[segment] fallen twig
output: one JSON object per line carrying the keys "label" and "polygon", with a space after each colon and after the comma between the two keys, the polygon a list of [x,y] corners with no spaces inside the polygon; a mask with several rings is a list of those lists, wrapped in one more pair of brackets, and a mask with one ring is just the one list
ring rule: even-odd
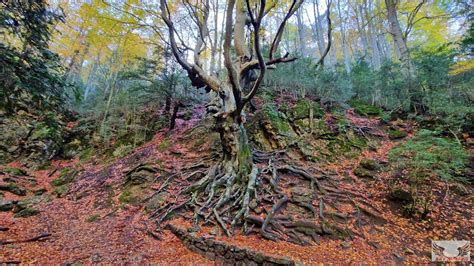
{"label": "fallen twig", "polygon": [[23,240],[0,240],[0,245],[16,243],[20,243],[31,242],[38,241],[42,240],[51,236],[51,234],[49,233],[44,233],[37,236]]}

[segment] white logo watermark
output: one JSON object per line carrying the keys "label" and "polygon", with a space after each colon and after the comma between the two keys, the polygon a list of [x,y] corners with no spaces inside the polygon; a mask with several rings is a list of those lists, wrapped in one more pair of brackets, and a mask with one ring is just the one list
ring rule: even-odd
{"label": "white logo watermark", "polygon": [[464,240],[446,240],[438,241],[432,240],[432,261],[435,262],[437,261],[442,262],[461,262],[470,261],[470,241]]}

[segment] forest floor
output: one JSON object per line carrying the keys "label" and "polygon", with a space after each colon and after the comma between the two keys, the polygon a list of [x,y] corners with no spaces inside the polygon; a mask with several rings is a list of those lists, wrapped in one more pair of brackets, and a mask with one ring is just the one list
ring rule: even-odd
{"label": "forest floor", "polygon": [[[171,136],[164,132],[159,132],[153,140],[141,146],[125,157],[108,163],[96,161],[81,162],[77,159],[73,160],[54,161],[48,170],[31,171],[17,181],[31,191],[38,187],[46,188],[46,192],[37,198],[35,206],[39,214],[26,218],[16,218],[12,212],[0,212],[0,263],[49,264],[53,262],[70,263],[154,263],[215,264],[212,260],[191,251],[171,231],[165,230],[159,235],[155,233],[156,223],[150,217],[145,199],[161,188],[166,180],[164,173],[177,173],[209,155],[211,148],[209,143],[186,142],[187,133],[198,121],[181,122]],[[375,178],[368,180],[356,176],[353,172],[364,158],[374,159],[380,162],[387,162],[389,150],[407,140],[392,140],[382,133],[383,137],[374,148],[362,150],[359,156],[350,159],[344,158],[328,164],[318,165],[321,169],[334,173],[332,182],[360,197],[377,210],[386,222],[382,224],[374,223],[356,229],[358,234],[348,239],[321,238],[319,243],[302,246],[282,241],[276,242],[262,239],[259,235],[244,235],[238,232],[231,238],[215,232],[214,227],[204,227],[195,234],[274,255],[285,256],[296,262],[307,263],[356,263],[373,264],[387,262],[429,262],[431,255],[431,239],[474,239],[472,186],[468,187],[471,197],[462,197],[450,191],[448,185],[442,181],[432,181],[432,192],[435,197],[427,219],[416,219],[403,216],[388,198],[392,176],[389,171],[378,171]],[[138,165],[151,162],[160,165],[160,170],[148,188],[144,189],[144,197],[124,202],[124,175]],[[54,196],[56,188],[50,183],[61,175],[61,168],[78,168],[79,164],[81,169],[65,196],[58,197]],[[345,114],[352,123],[378,127],[372,119],[360,117],[349,110]],[[169,222],[182,228],[190,228],[190,222],[178,217]],[[4,200],[21,200],[25,198],[5,191]],[[13,162],[8,167],[24,167],[19,162]],[[35,180],[34,184],[30,183],[31,177]]]}

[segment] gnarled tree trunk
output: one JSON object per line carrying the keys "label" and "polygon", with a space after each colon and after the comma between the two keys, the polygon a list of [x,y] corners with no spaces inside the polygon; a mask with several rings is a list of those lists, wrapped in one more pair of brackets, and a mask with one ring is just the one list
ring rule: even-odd
{"label": "gnarled tree trunk", "polygon": [[[222,155],[220,160],[208,170],[207,174],[197,182],[188,187],[185,192],[191,195],[191,203],[195,208],[195,217],[206,220],[213,216],[229,236],[230,234],[226,224],[231,219],[231,227],[246,220],[249,214],[249,203],[255,196],[255,189],[258,170],[254,163],[251,149],[244,124],[244,108],[255,95],[264,77],[267,65],[289,62],[296,59],[285,56],[278,58],[272,57],[277,50],[287,21],[296,11],[301,4],[302,0],[293,0],[277,32],[270,48],[269,61],[265,62],[261,51],[260,34],[260,26],[264,17],[274,5],[266,6],[266,0],[260,0],[258,6],[251,6],[249,0],[228,0],[226,10],[223,49],[224,65],[227,70],[228,76],[226,81],[219,80],[214,73],[206,73],[202,67],[202,63],[200,59],[201,51],[206,46],[209,35],[206,26],[209,10],[209,3],[202,4],[185,1],[186,9],[192,13],[199,33],[199,38],[194,49],[194,63],[189,63],[181,54],[175,37],[176,31],[170,15],[166,0],[160,0],[162,17],[169,30],[169,42],[176,60],[187,72],[193,86],[207,88],[217,95],[206,108],[215,118],[215,130],[219,133],[222,147]],[[246,38],[247,25],[253,26],[250,30],[253,34],[252,38]],[[226,216],[226,222],[220,218],[220,214]],[[252,54],[249,50],[253,45]],[[236,51],[233,56],[231,52]]]}

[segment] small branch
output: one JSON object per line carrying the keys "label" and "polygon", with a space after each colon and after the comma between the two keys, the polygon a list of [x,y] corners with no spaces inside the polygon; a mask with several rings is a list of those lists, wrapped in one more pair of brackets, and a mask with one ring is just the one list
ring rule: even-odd
{"label": "small branch", "polygon": [[51,236],[51,234],[49,233],[44,233],[37,236],[23,240],[0,240],[0,245],[10,244],[15,243],[20,243],[31,242],[43,240],[45,238],[47,238]]}
{"label": "small branch", "polygon": [[329,53],[332,41],[332,24],[330,16],[330,9],[332,2],[331,0],[328,1],[327,14],[328,32],[327,36],[328,40],[328,44],[323,54],[316,64],[316,68],[319,64],[324,65],[324,60],[325,58],[328,54]]}

